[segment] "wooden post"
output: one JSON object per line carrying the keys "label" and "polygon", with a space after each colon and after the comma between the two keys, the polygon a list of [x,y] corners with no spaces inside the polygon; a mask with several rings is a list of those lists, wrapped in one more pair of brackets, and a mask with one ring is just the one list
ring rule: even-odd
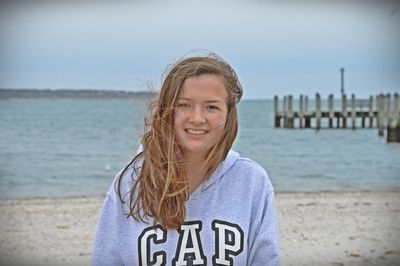
{"label": "wooden post", "polygon": [[330,94],[329,97],[328,102],[329,100],[329,128],[333,128],[334,109],[334,98],[333,94]]}
{"label": "wooden post", "polygon": [[283,118],[284,128],[287,128],[287,110],[288,112],[287,107],[287,96],[284,96],[283,103]]}
{"label": "wooden post", "polygon": [[390,95],[388,97],[388,103],[387,122],[387,142],[395,142],[396,140],[396,134],[397,118],[395,114],[395,104],[391,104],[390,102],[390,100],[391,102]]}
{"label": "wooden post", "polygon": [[288,97],[288,112],[287,127],[290,128],[294,128],[294,120],[293,103],[293,97],[294,96],[290,95]]}
{"label": "wooden post", "polygon": [[308,112],[308,97],[306,94],[304,104],[305,124],[305,128],[311,128],[311,119]]}
{"label": "wooden post", "polygon": [[396,135],[396,142],[399,142],[400,144],[400,98],[398,94],[399,93],[395,93],[395,97],[396,113],[397,118]]}
{"label": "wooden post", "polygon": [[383,104],[384,112],[383,111],[384,116],[383,120],[384,126],[384,130],[386,130],[386,138],[388,132],[387,132],[389,121],[389,114],[391,107],[391,96],[389,93],[384,96],[384,106]]}
{"label": "wooden post", "polygon": [[355,108],[355,94],[352,94],[351,99],[351,103],[352,111],[351,109],[352,124],[352,128],[353,130],[356,129],[356,119],[355,114],[356,116],[355,111],[356,113]]}
{"label": "wooden post", "polygon": [[373,119],[374,115],[373,104],[373,96],[371,95],[369,99],[369,115],[368,113],[369,119],[369,128],[373,128]]}
{"label": "wooden post", "polygon": [[[341,115],[339,111],[335,116],[336,116],[336,128],[340,128],[340,121]],[[334,113],[335,115],[335,112]]]}
{"label": "wooden post", "polygon": [[344,73],[345,69],[342,67],[341,69],[340,67],[341,75],[341,93],[343,96],[344,92]]}
{"label": "wooden post", "polygon": [[301,93],[300,97],[299,116],[299,127],[302,128],[303,128],[303,120],[304,116],[303,107],[303,96]]}
{"label": "wooden post", "polygon": [[361,100],[361,106],[359,107],[361,118],[361,127],[364,128],[365,128],[365,121],[364,106],[364,100]]}
{"label": "wooden post", "polygon": [[[389,109],[388,112],[387,134],[387,142],[396,142],[398,138],[397,135],[397,131],[399,116],[399,111],[398,94],[396,93],[393,98],[393,104],[388,104]],[[390,95],[389,97],[389,102],[390,100]]]}
{"label": "wooden post", "polygon": [[308,112],[308,97],[306,94],[305,98],[304,111],[307,112]]}
{"label": "wooden post", "polygon": [[321,98],[319,93],[317,93],[316,96],[316,128],[318,131],[321,127]]}
{"label": "wooden post", "polygon": [[378,135],[380,136],[384,136],[384,96],[385,95],[381,94],[377,96],[377,101],[376,99],[377,105],[378,116],[377,119]]}
{"label": "wooden post", "polygon": [[347,122],[346,124],[347,114],[347,101],[346,96],[344,93],[342,96],[342,117],[343,121],[342,122],[342,126],[343,128],[347,128]]}
{"label": "wooden post", "polygon": [[279,128],[280,126],[280,122],[281,118],[280,120],[279,107],[279,101],[278,96],[274,96],[274,104],[275,120],[275,128]]}

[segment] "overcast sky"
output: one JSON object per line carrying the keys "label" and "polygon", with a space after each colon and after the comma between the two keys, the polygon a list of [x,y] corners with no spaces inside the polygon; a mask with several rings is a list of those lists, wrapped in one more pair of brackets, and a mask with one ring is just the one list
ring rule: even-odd
{"label": "overcast sky", "polygon": [[400,15],[395,2],[369,1],[317,1],[247,1],[243,0],[217,1],[158,1],[149,0],[145,1],[58,1],[61,3],[49,3],[55,1],[39,1],[34,4],[4,5],[0,7],[0,88],[68,88],[75,89],[146,90],[149,85],[158,90],[162,75],[167,66],[182,56],[194,50],[203,50],[215,52],[227,60],[237,71],[245,90],[245,98],[252,99],[271,98],[275,95],[292,94],[296,96],[302,93],[312,96],[319,91],[325,99],[329,93],[340,96],[340,68],[345,67],[345,89],[347,94],[354,93],[362,97],[383,92],[400,92]]}

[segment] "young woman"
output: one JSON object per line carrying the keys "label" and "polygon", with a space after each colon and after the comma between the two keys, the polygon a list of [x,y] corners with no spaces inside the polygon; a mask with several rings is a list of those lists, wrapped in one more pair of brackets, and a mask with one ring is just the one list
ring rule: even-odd
{"label": "young woman", "polygon": [[93,265],[279,265],[277,222],[273,187],[265,171],[261,166],[247,158],[240,157],[231,147],[237,134],[238,126],[236,106],[242,95],[242,87],[234,71],[226,61],[216,55],[183,58],[169,68],[165,76],[158,99],[155,103],[151,118],[148,122],[149,130],[142,138],[142,150],[117,176],[106,197],[97,226],[93,250]]}

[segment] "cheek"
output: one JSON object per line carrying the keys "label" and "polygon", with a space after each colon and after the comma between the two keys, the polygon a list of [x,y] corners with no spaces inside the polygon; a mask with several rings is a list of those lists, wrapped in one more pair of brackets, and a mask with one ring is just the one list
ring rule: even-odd
{"label": "cheek", "polygon": [[175,111],[174,120],[175,126],[179,126],[179,124],[181,124],[184,119],[184,114],[183,116],[182,112],[178,111],[176,113]]}
{"label": "cheek", "polygon": [[226,123],[227,117],[226,115],[222,114],[220,115],[216,115],[218,116],[213,117],[212,122],[213,120],[212,124],[215,126],[213,127],[220,128],[222,131],[224,128]]}

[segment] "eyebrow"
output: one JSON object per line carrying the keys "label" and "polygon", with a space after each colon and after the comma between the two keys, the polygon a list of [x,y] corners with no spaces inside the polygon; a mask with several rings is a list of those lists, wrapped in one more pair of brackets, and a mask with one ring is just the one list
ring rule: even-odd
{"label": "eyebrow", "polygon": [[[216,100],[208,100],[203,102],[207,103],[221,103],[224,101]],[[183,100],[192,101],[193,99],[183,97],[179,97],[178,100]]]}

